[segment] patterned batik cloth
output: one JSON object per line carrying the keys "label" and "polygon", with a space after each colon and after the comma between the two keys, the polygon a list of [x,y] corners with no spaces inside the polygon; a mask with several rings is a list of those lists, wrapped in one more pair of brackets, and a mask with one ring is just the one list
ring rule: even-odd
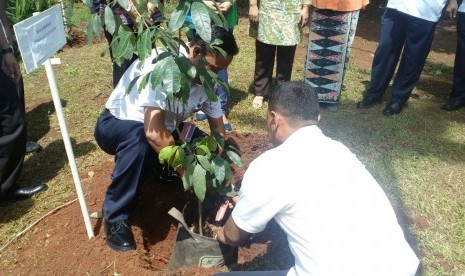
{"label": "patterned batik cloth", "polygon": [[339,99],[351,48],[355,33],[359,15],[359,10],[350,12],[341,12],[329,10],[320,10],[314,8],[311,15],[311,20],[304,74],[305,82],[315,88],[318,94],[320,102],[329,103],[338,103]]}

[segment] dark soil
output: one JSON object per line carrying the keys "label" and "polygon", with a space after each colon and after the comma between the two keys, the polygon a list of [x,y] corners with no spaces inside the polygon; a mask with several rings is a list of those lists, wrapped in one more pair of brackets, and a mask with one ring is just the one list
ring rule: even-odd
{"label": "dark soil", "polygon": [[[166,271],[175,237],[177,222],[166,213],[170,208],[175,207],[181,210],[187,201],[193,197],[192,193],[184,192],[180,186],[155,183],[145,183],[141,188],[139,201],[131,217],[132,229],[135,235],[137,250],[128,252],[115,252],[106,245],[101,218],[92,220],[95,237],[88,240],[79,205],[77,201],[47,217],[37,224],[33,229],[10,246],[3,254],[11,256],[15,254],[15,261],[4,271],[13,275],[56,275],[111,274],[118,273],[124,275],[202,275],[211,274],[216,271],[230,270],[288,269],[294,261],[287,247],[287,242],[281,230],[273,223],[262,233],[257,235],[244,247],[239,248],[238,263],[232,267],[222,267],[210,269],[204,269],[196,267],[173,272]],[[83,181],[89,212],[100,211],[106,188],[109,183],[109,176],[114,164],[111,156],[99,166],[89,170],[94,176]],[[232,133],[231,135],[239,146],[246,166],[256,157],[271,147],[265,135]],[[235,169],[235,179],[240,179],[245,169]],[[265,256],[270,254],[280,257],[270,259]]]}

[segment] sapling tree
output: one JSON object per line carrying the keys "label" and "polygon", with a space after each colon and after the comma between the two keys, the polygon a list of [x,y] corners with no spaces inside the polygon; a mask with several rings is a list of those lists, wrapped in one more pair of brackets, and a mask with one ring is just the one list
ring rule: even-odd
{"label": "sapling tree", "polygon": [[[110,46],[113,54],[114,62],[118,63],[132,58],[135,53],[142,62],[149,57],[153,48],[157,53],[157,57],[151,62],[155,65],[153,70],[132,80],[128,87],[129,92],[137,82],[139,91],[148,84],[153,89],[160,85],[167,96],[168,101],[186,104],[190,95],[190,83],[198,76],[207,93],[208,98],[213,101],[219,100],[215,92],[215,86],[219,85],[229,93],[229,87],[212,71],[208,70],[203,66],[195,67],[188,58],[180,54],[181,47],[189,51],[184,39],[193,36],[192,24],[199,35],[214,50],[221,54],[227,55],[219,46],[223,41],[211,39],[211,26],[214,24],[227,29],[227,22],[222,14],[217,14],[205,5],[202,0],[190,0],[180,1],[170,16],[166,16],[163,4],[160,0],[115,0],[107,3],[102,12],[93,14],[88,18],[87,33],[88,42],[92,41],[95,35],[100,40],[102,27],[114,37]],[[163,148],[159,154],[159,161],[176,169],[182,168],[184,172],[183,183],[185,190],[193,190],[198,199],[199,205],[199,230],[202,235],[202,211],[201,204],[208,193],[232,196],[234,192],[229,182],[232,176],[231,162],[242,167],[239,151],[232,145],[228,145],[218,132],[213,134],[191,140],[187,139],[182,139],[175,145]],[[113,13],[112,9],[116,4],[129,11],[131,16],[137,27],[134,31],[121,23],[121,18]],[[154,6],[162,14],[154,21],[151,15]],[[177,132],[182,134],[178,127],[180,122],[175,122]],[[93,5],[91,0],[83,0],[89,6]],[[192,22],[185,20],[190,12]],[[202,58],[201,65],[205,65],[206,61]],[[170,109],[177,105],[168,104]],[[177,113],[177,109],[168,111]]]}

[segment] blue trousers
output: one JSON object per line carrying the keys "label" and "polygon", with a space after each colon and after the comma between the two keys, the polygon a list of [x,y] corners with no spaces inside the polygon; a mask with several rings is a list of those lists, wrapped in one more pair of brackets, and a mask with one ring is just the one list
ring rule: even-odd
{"label": "blue trousers", "polygon": [[[131,211],[137,200],[139,187],[142,182],[147,179],[152,179],[156,182],[157,177],[167,170],[160,165],[157,154],[149,144],[146,138],[144,130],[144,123],[130,120],[120,120],[115,118],[106,108],[96,123],[94,135],[97,143],[102,150],[111,155],[115,155],[115,165],[111,175],[111,183],[107,189],[103,205],[103,211],[105,219],[110,222],[128,218]],[[193,134],[193,138],[206,135],[201,129],[196,128]],[[177,132],[172,133],[175,140],[178,140]],[[181,123],[178,128],[182,129],[183,123]]]}
{"label": "blue trousers", "polygon": [[465,102],[465,13],[461,12],[457,12],[457,45],[454,66],[454,77],[452,91],[450,97],[452,99],[457,99]]}
{"label": "blue trousers", "polygon": [[400,64],[391,89],[391,102],[395,102],[403,104],[407,101],[419,79],[432,44],[436,23],[414,17],[396,10],[387,8],[383,16],[381,23],[380,39],[375,54],[372,66],[371,79],[370,86],[364,97],[371,100],[380,99],[385,92],[392,78],[401,54],[402,53]]}

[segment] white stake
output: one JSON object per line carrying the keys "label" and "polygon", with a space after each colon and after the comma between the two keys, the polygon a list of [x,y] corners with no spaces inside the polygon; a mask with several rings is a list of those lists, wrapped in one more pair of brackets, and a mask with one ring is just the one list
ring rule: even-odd
{"label": "white stake", "polygon": [[76,190],[85,224],[87,232],[89,239],[95,236],[94,235],[88,212],[85,198],[83,192],[79,176],[72,147],[69,136],[64,116],[60,97],[50,59],[47,59],[44,63],[49,84],[53,100],[61,131],[68,159],[71,169]]}

